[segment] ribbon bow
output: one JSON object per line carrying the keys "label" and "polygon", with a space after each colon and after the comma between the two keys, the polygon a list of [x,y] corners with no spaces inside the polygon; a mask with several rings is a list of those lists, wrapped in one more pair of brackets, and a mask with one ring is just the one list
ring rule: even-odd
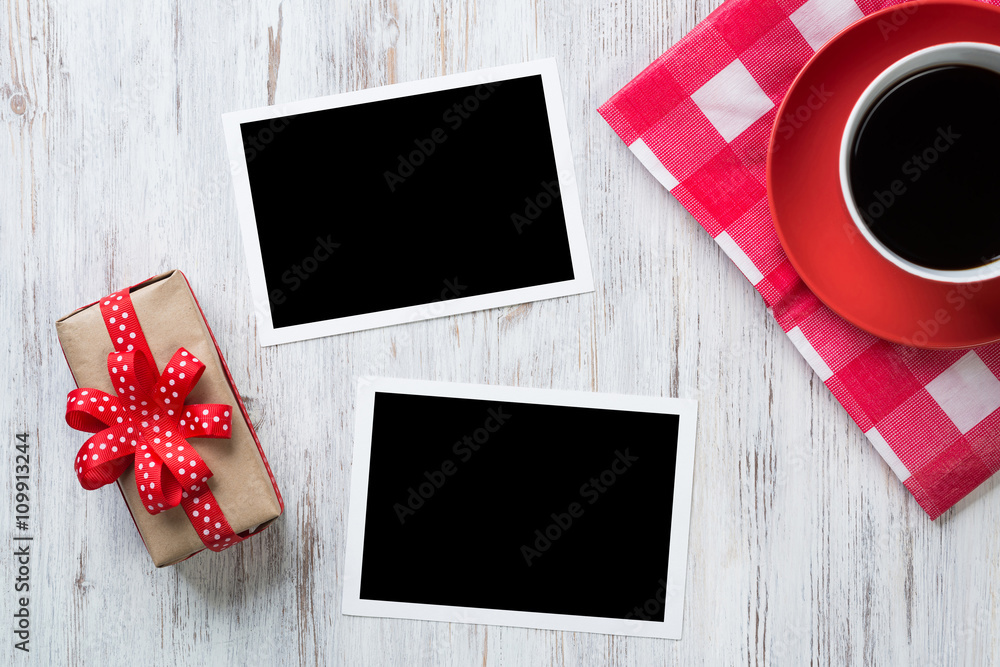
{"label": "ribbon bow", "polygon": [[231,407],[224,404],[183,404],[205,370],[205,365],[182,347],[175,351],[161,375],[139,324],[127,288],[100,300],[101,313],[116,350],[108,355],[108,372],[117,396],[92,388],[78,388],[68,394],[66,421],[72,428],[94,434],[80,448],[74,467],[81,485],[90,491],[115,481],[128,469],[134,469],[136,488],[148,513],[155,515],[181,505],[206,548],[221,551],[244,539],[233,531],[207,484],[213,473],[186,438],[230,438]]}

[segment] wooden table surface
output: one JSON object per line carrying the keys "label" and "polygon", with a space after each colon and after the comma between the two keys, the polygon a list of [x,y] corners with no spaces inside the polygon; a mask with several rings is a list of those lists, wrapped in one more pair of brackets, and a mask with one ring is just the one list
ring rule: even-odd
{"label": "wooden table surface", "polygon": [[[197,664],[492,665],[985,664],[1000,648],[998,481],[992,479],[936,522],[930,522],[767,313],[761,298],[709,237],[623,146],[594,109],[717,6],[720,2],[562,0],[317,2],[208,0],[155,3],[5,0],[0,27],[0,253],[3,392],[5,529],[14,545],[14,434],[25,429],[31,446],[31,653],[16,652],[7,629],[0,664]],[[344,616],[340,613],[357,376],[372,375],[698,398],[700,402],[684,630],[682,641]],[[591,294],[262,349],[258,344],[220,116],[228,111],[551,56],[558,60],[597,291]],[[188,273],[250,410],[287,503],[286,515],[259,537],[223,554],[203,554],[170,569],[153,569],[117,490],[82,491],[69,465],[82,439],[63,422],[64,397],[73,384],[56,341],[54,319],[111,291],[172,267]],[[15,563],[4,548],[4,627],[12,627]],[[345,211],[364,210],[346,194]]]}

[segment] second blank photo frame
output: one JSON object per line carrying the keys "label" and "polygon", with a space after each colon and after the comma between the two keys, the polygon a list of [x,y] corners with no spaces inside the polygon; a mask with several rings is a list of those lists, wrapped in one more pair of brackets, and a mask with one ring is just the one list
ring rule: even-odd
{"label": "second blank photo frame", "polygon": [[346,550],[344,614],[489,624],[679,639],[681,634],[694,461],[696,403],[692,400],[362,377],[358,398]]}

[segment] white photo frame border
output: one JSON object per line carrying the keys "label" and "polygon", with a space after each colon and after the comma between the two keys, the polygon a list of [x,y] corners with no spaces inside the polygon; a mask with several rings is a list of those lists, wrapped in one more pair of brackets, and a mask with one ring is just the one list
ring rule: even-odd
{"label": "white photo frame border", "polygon": [[[355,437],[350,485],[342,612],[346,615],[467,623],[659,638],[679,640],[682,634],[684,599],[692,497],[697,411],[697,402],[693,400],[560,390],[399,379],[363,377],[359,379],[356,407]],[[360,594],[366,520],[375,396],[379,392],[500,401],[679,415],[663,622],[505,610],[362,599]]]}
{"label": "white photo frame border", "polygon": [[[240,227],[246,257],[260,344],[268,346],[412,322],[560,297],[589,293],[595,290],[586,240],[566,116],[555,58],[549,58],[298,101],[226,113],[222,116]],[[398,308],[277,328],[273,324],[240,124],[411,96],[541,74],[544,96],[563,207],[574,277],[570,280]]]}

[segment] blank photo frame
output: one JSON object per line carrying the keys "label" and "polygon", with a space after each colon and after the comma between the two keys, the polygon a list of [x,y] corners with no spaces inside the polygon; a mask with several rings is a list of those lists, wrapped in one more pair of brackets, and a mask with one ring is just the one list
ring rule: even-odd
{"label": "blank photo frame", "polygon": [[344,614],[487,624],[679,639],[681,633],[693,472],[696,402],[688,400],[391,379],[362,379],[359,390],[346,552]]}
{"label": "blank photo frame", "polygon": [[554,60],[544,60],[224,114],[223,119],[261,344],[270,345],[593,291],[593,286],[562,99]]}

